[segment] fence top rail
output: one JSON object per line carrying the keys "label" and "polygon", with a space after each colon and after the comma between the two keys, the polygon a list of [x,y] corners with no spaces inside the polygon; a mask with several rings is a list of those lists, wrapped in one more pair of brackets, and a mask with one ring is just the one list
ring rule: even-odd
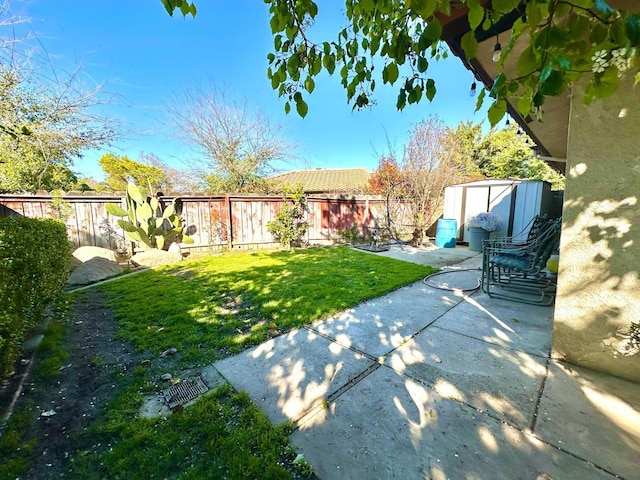
{"label": "fence top rail", "polygon": [[[53,198],[62,198],[65,200],[79,200],[101,202],[118,202],[126,196],[126,192],[77,192],[73,191],[64,193],[61,195],[54,195],[49,192],[39,191],[35,193],[24,193],[0,194],[0,201],[49,201]],[[279,194],[265,195],[217,195],[195,194],[172,194],[162,195],[158,198],[169,200],[180,198],[187,201],[191,200],[224,201],[228,199],[238,201],[266,201],[281,200],[283,196]],[[325,201],[327,200],[350,201],[383,200],[383,197],[379,195],[364,195],[314,194],[307,197],[309,201]]]}

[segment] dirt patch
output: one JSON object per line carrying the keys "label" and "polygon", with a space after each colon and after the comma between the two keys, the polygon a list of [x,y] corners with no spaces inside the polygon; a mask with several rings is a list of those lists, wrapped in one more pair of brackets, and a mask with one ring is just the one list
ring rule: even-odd
{"label": "dirt patch", "polygon": [[[68,478],[70,471],[69,457],[84,448],[83,442],[88,441],[83,434],[91,422],[101,414],[116,388],[117,376],[133,368],[140,362],[141,357],[132,346],[115,338],[117,326],[113,311],[105,306],[105,296],[97,289],[90,289],[78,296],[74,303],[71,318],[65,320],[66,330],[62,348],[69,353],[58,375],[48,378],[38,378],[34,374],[43,358],[36,354],[30,375],[24,384],[23,390],[15,405],[15,411],[27,410],[34,420],[30,438],[40,439],[35,446],[29,469],[21,479]],[[3,389],[16,388],[10,382]],[[3,398],[10,397],[5,390]]]}

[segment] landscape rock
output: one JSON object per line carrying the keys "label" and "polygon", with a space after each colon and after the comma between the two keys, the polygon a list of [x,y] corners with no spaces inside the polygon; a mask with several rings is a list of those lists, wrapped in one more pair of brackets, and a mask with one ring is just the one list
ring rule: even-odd
{"label": "landscape rock", "polygon": [[115,261],[101,257],[94,257],[77,266],[72,272],[67,282],[67,286],[76,286],[87,285],[95,282],[100,281],[118,274],[122,272],[122,267]]}
{"label": "landscape rock", "polygon": [[83,263],[87,262],[87,261],[97,257],[106,259],[117,263],[118,260],[116,254],[111,250],[99,247],[89,246],[80,247],[73,252],[73,257]]}
{"label": "landscape rock", "polygon": [[168,265],[177,263],[182,260],[182,254],[172,253],[157,249],[153,249],[137,253],[130,258],[131,262],[139,266],[148,268],[163,265]]}

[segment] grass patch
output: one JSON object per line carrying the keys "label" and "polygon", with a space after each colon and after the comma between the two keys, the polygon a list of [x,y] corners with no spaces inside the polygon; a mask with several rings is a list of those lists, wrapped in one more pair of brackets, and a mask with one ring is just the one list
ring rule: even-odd
{"label": "grass patch", "polygon": [[429,267],[373,255],[345,247],[339,247],[215,256],[148,271],[103,285],[101,289],[109,295],[122,329],[122,336],[135,344],[138,349],[156,355],[171,347],[177,348],[182,361],[191,364],[209,363],[262,342],[274,335],[300,327],[417,280],[436,271]]}
{"label": "grass patch", "polygon": [[34,422],[33,418],[29,411],[25,409],[20,409],[13,412],[4,430],[0,434],[0,478],[13,479],[18,478],[25,472],[29,465],[31,453],[35,445],[35,439],[28,439],[28,434]]}
{"label": "grass patch", "polygon": [[59,375],[61,368],[68,357],[68,352],[62,346],[62,340],[66,331],[66,326],[63,322],[57,321],[51,321],[48,325],[44,333],[44,339],[38,347],[38,355],[43,357],[42,361],[34,373],[34,377],[39,378],[49,378]]}
{"label": "grass patch", "polygon": [[[89,433],[95,443],[91,451],[76,456],[73,461],[74,476],[85,479],[178,478],[182,479],[255,478],[284,479],[291,478],[291,473],[284,465],[292,466],[296,455],[294,450],[289,446],[287,437],[292,425],[272,426],[261,411],[253,404],[245,393],[234,393],[230,387],[223,387],[204,397],[180,414],[175,414],[165,419],[128,419],[112,413],[104,422]],[[98,453],[99,461],[94,457]]]}

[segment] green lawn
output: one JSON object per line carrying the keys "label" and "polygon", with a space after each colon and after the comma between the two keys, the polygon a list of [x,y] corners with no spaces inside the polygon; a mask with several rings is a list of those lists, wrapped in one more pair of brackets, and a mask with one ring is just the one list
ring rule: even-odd
{"label": "green lawn", "polygon": [[[245,394],[226,386],[204,396],[182,412],[155,419],[137,418],[144,395],[154,395],[165,386],[158,377],[170,368],[175,373],[198,372],[200,367],[278,335],[418,280],[436,270],[431,268],[377,256],[344,247],[218,255],[145,272],[116,280],[99,287],[106,294],[118,320],[120,336],[137,347],[141,361],[134,369],[113,374],[114,394],[104,414],[78,437],[77,451],[69,453],[74,479],[247,479],[252,478],[271,479],[306,478],[313,475],[309,466],[287,442],[291,424],[273,426]],[[17,415],[0,445],[0,451],[15,451],[22,443],[22,453],[0,462],[0,470],[10,465],[13,479],[24,469],[34,441],[47,441],[30,438]],[[178,350],[172,359],[159,359],[160,352],[172,347]],[[52,346],[56,357],[65,358]],[[106,368],[96,361],[95,368]]]}
{"label": "green lawn", "polygon": [[428,267],[373,255],[345,247],[218,255],[141,273],[105,285],[101,288],[108,294],[122,329],[121,336],[154,356],[171,347],[179,351],[181,360],[191,365],[204,365],[262,342],[270,337],[330,316],[342,310],[415,281],[435,271]]}

